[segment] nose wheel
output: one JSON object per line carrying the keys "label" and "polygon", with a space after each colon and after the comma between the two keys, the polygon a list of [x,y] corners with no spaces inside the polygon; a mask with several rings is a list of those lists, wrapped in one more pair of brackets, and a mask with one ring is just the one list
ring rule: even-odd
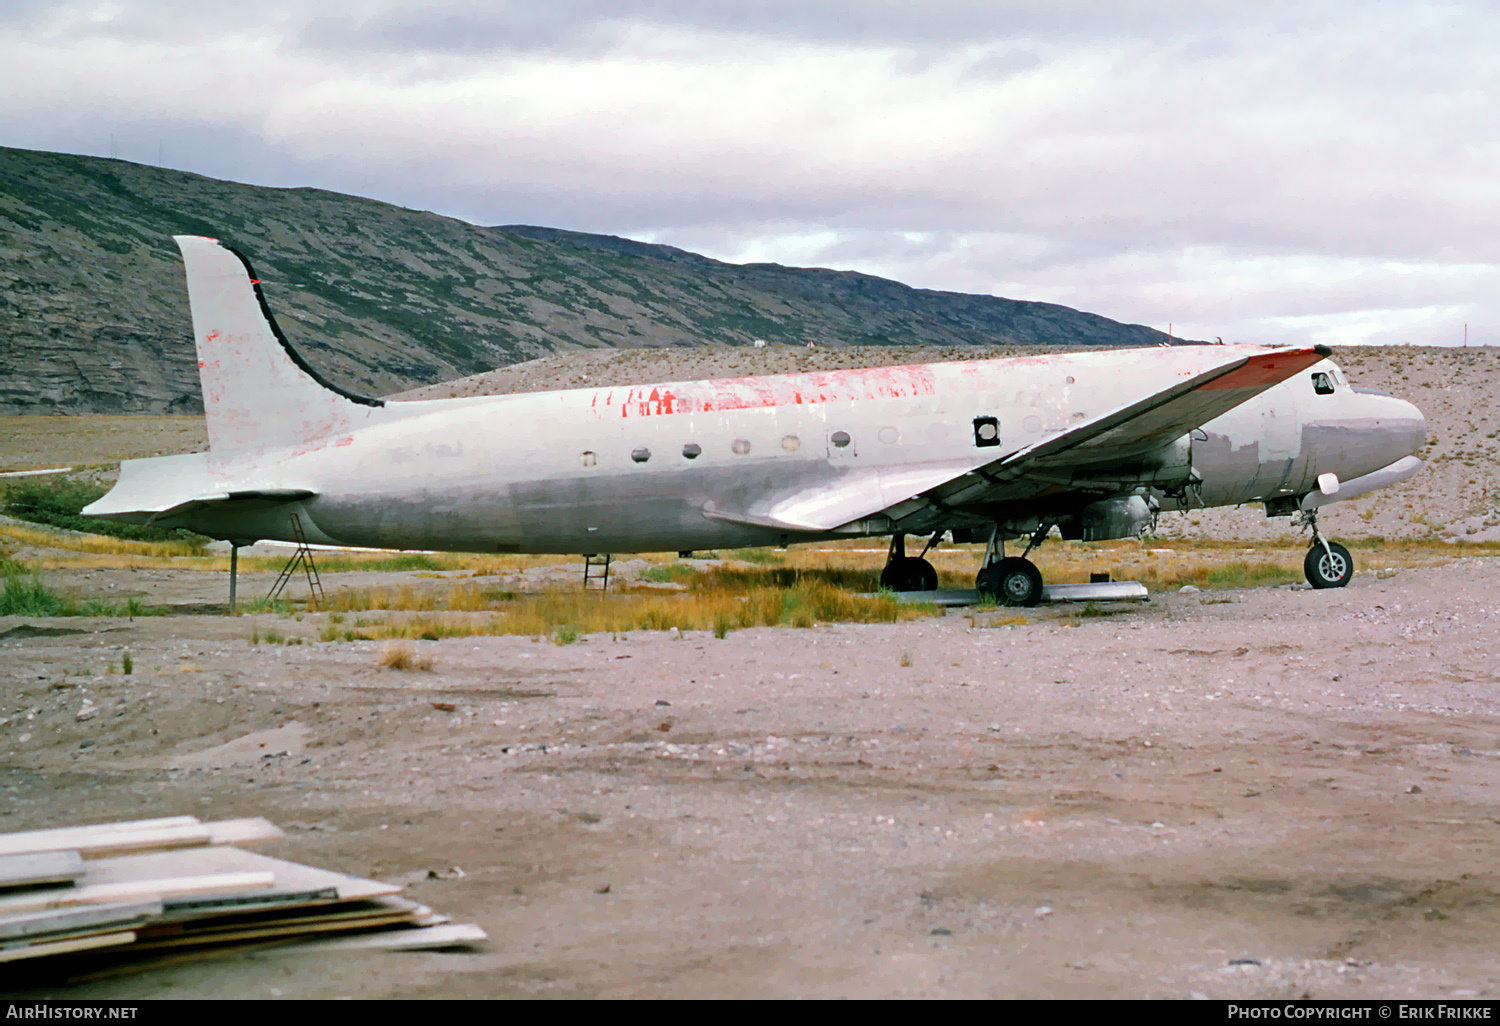
{"label": "nose wheel", "polygon": [[1312,544],[1304,560],[1304,574],[1310,585],[1315,589],[1341,588],[1348,584],[1354,574],[1354,562],[1347,548],[1338,543],[1327,540],[1318,530],[1315,510],[1304,513],[1304,522],[1312,529]]}

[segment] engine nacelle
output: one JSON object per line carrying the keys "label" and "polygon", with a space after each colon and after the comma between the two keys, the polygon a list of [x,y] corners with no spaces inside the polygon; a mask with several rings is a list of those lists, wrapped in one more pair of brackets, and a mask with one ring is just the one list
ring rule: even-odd
{"label": "engine nacelle", "polygon": [[1125,497],[1098,501],[1083,507],[1073,523],[1060,528],[1065,538],[1086,541],[1098,541],[1140,536],[1152,521],[1154,513],[1151,502],[1140,494]]}

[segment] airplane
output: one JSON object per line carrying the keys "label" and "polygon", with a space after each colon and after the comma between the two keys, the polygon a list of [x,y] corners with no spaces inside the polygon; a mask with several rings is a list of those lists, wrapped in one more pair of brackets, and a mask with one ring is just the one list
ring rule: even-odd
{"label": "airplane", "polygon": [[[476,552],[588,554],[728,549],[864,536],[892,537],[882,584],[898,591],[933,590],[938,579],[925,555],[941,538],[988,539],[975,587],[1004,605],[1032,606],[1042,599],[1043,576],[1028,556],[1055,527],[1065,539],[1100,540],[1140,536],[1159,512],[1262,502],[1267,516],[1300,515],[1312,538],[1303,569],[1314,588],[1343,587],[1355,571],[1350,552],[1318,531],[1318,509],[1406,479],[1418,471],[1427,423],[1418,408],[1398,398],[1352,387],[1325,346],[1184,345],[491,396],[401,401],[360,396],[327,381],[286,341],[247,257],[213,238],[176,235],[185,267],[210,445],[207,452],[125,461],[114,489],[83,511],[88,516],[190,529],[238,547],[263,539],[343,546]],[[905,538],[929,536],[921,556],[906,555]],[[1006,554],[1006,542],[1025,539],[1021,555]]]}

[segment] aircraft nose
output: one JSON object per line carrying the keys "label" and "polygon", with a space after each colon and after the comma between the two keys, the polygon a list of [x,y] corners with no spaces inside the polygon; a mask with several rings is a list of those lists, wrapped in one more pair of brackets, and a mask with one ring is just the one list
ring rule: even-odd
{"label": "aircraft nose", "polygon": [[1424,444],[1427,436],[1427,422],[1421,411],[1411,403],[1400,399],[1381,397],[1386,408],[1382,410],[1380,420],[1382,433],[1386,434],[1393,452],[1397,458],[1416,454]]}

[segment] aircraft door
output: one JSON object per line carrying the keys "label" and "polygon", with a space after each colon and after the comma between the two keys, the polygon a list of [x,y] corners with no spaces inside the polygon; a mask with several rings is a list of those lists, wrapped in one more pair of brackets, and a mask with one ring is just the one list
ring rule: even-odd
{"label": "aircraft door", "polygon": [[1269,403],[1260,411],[1259,456],[1254,493],[1260,496],[1270,496],[1286,486],[1301,455],[1301,435],[1298,411],[1292,402]]}

